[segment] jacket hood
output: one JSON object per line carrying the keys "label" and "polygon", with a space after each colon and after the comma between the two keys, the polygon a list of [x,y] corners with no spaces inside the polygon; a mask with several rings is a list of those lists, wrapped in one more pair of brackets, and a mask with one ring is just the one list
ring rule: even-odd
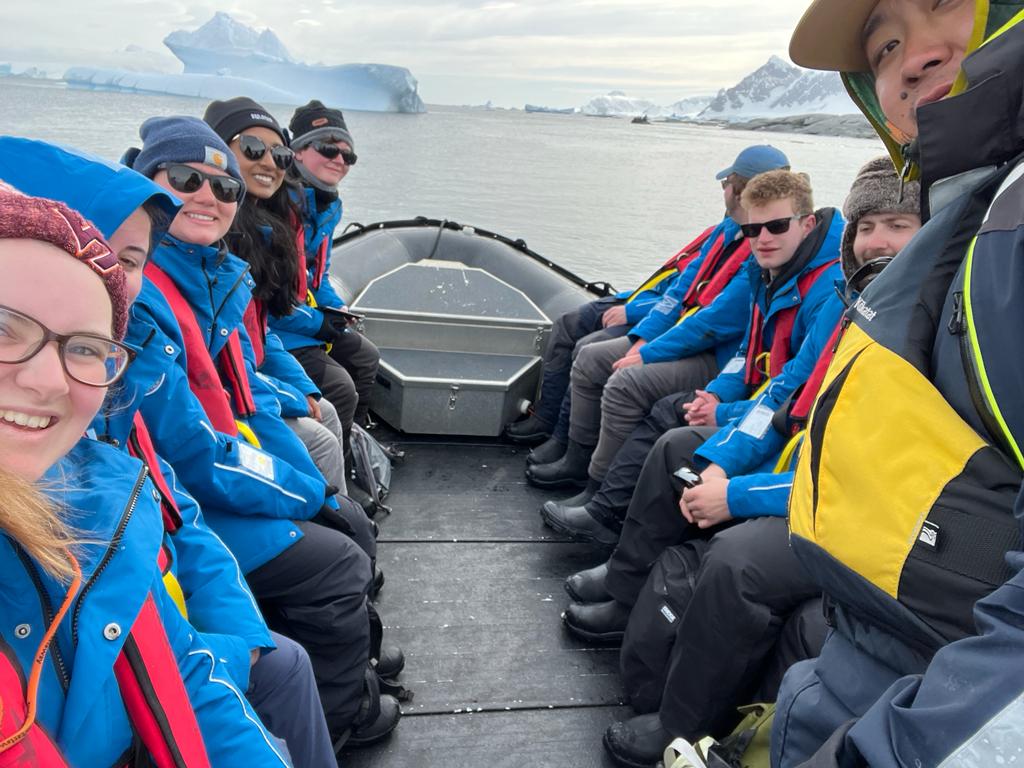
{"label": "jacket hood", "polygon": [[[1024,33],[1024,3],[1019,0],[976,0],[975,24],[968,46],[967,54],[950,96],[943,100],[923,107],[919,119],[926,127],[934,115],[944,121],[947,108],[969,114],[969,118],[961,117],[956,122],[957,127],[987,119],[998,124],[997,131],[1007,131],[1006,117],[1020,114],[1020,84],[1019,69],[1009,68],[1002,79],[1015,81],[1017,94],[1016,109],[1011,105],[1009,111],[995,107],[992,98],[994,90],[988,81],[992,74],[988,66],[978,67],[975,54],[995,40],[1011,32],[1018,38]],[[920,178],[923,159],[926,166],[933,158],[922,158],[914,142],[886,119],[875,94],[875,77],[870,72],[843,72],[842,79],[850,96],[872,124],[904,178]],[[942,170],[942,150],[934,152],[934,162],[939,166],[934,173],[926,169],[925,182],[956,173],[985,163],[986,159],[971,161],[967,168]],[[940,141],[944,137],[952,146],[963,145],[966,139],[957,131],[951,131],[947,127],[938,131],[921,131],[929,141]],[[960,105],[971,100],[968,93],[980,90],[985,92],[980,105],[989,107],[979,112]],[[983,130],[980,126],[971,135],[982,135],[993,128],[987,121]]]}
{"label": "jacket hood", "polygon": [[[166,224],[173,220],[181,203],[171,194],[150,180],[130,169],[78,150],[36,140],[9,136],[0,136],[0,178],[26,194],[61,201],[76,210],[98,227],[104,236],[108,237],[140,206],[148,201],[155,205],[167,215]],[[155,226],[154,243],[163,234]]]}

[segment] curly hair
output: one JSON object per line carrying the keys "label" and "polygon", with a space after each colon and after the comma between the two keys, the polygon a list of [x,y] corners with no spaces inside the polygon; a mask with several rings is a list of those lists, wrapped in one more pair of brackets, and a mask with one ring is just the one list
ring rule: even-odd
{"label": "curly hair", "polygon": [[247,195],[237,213],[231,230],[225,238],[232,253],[248,262],[256,285],[254,294],[271,314],[281,316],[292,314],[299,277],[294,223],[301,215],[292,199],[292,192],[296,187],[295,183],[287,179],[268,200],[261,200],[252,195]]}
{"label": "curly hair", "polygon": [[774,170],[755,176],[744,188],[741,198],[741,203],[745,209],[764,206],[776,201],[789,199],[792,203],[795,213],[799,215],[807,215],[814,212],[814,207],[812,191],[807,175],[786,170]]}

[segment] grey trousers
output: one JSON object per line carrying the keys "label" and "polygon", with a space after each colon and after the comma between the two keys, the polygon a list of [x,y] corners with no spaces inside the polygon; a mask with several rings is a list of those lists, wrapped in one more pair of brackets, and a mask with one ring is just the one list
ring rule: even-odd
{"label": "grey trousers", "polygon": [[342,448],[342,427],[336,409],[328,399],[322,397],[319,403],[322,418],[319,422],[310,417],[284,419],[286,423],[305,445],[311,457],[329,484],[338,488],[341,494],[347,493],[346,473]]}
{"label": "grey trousers", "polygon": [[710,351],[675,361],[644,364],[613,372],[612,364],[624,355],[631,345],[628,337],[589,344],[579,350],[572,371],[572,408],[569,438],[582,445],[596,446],[589,469],[590,478],[602,481],[615,455],[657,401],[666,396],[680,392],[702,388],[718,373],[717,360]]}
{"label": "grey trousers", "polygon": [[[322,418],[320,422],[308,417],[284,419],[286,423],[304,444],[312,459],[328,484],[339,488],[339,496],[347,495],[346,471],[344,466],[342,428],[337,412],[329,400],[322,398],[319,402]],[[352,530],[351,537],[374,561],[376,556],[376,544],[371,522],[359,506],[353,503],[343,503],[339,500],[341,513],[348,522]]]}

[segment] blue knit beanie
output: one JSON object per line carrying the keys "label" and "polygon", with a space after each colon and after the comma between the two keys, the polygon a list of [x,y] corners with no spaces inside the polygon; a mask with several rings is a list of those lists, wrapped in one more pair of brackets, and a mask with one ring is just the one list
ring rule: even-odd
{"label": "blue knit beanie", "polygon": [[243,181],[236,158],[223,141],[207,124],[198,118],[187,116],[149,117],[140,128],[140,136],[143,142],[143,149],[133,156],[131,149],[122,161],[144,176],[151,178],[156,174],[159,165],[166,163],[201,163],[220,168],[239,181]]}

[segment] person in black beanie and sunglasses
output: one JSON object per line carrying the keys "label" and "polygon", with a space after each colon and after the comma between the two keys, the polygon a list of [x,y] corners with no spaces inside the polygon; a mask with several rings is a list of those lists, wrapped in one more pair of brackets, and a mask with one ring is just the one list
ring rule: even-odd
{"label": "person in black beanie and sunglasses", "polygon": [[291,145],[296,157],[288,174],[301,185],[299,200],[305,253],[299,280],[304,289],[301,304],[289,315],[272,316],[269,324],[325,394],[341,410],[340,400],[348,403],[353,391],[357,398],[354,414],[356,423],[365,423],[380,356],[374,344],[354,329],[340,324],[316,307],[344,308],[344,303],[328,278],[333,234],[342,217],[342,206],[337,187],[357,160],[353,140],[341,111],[329,108],[315,100],[296,110],[290,122]]}

